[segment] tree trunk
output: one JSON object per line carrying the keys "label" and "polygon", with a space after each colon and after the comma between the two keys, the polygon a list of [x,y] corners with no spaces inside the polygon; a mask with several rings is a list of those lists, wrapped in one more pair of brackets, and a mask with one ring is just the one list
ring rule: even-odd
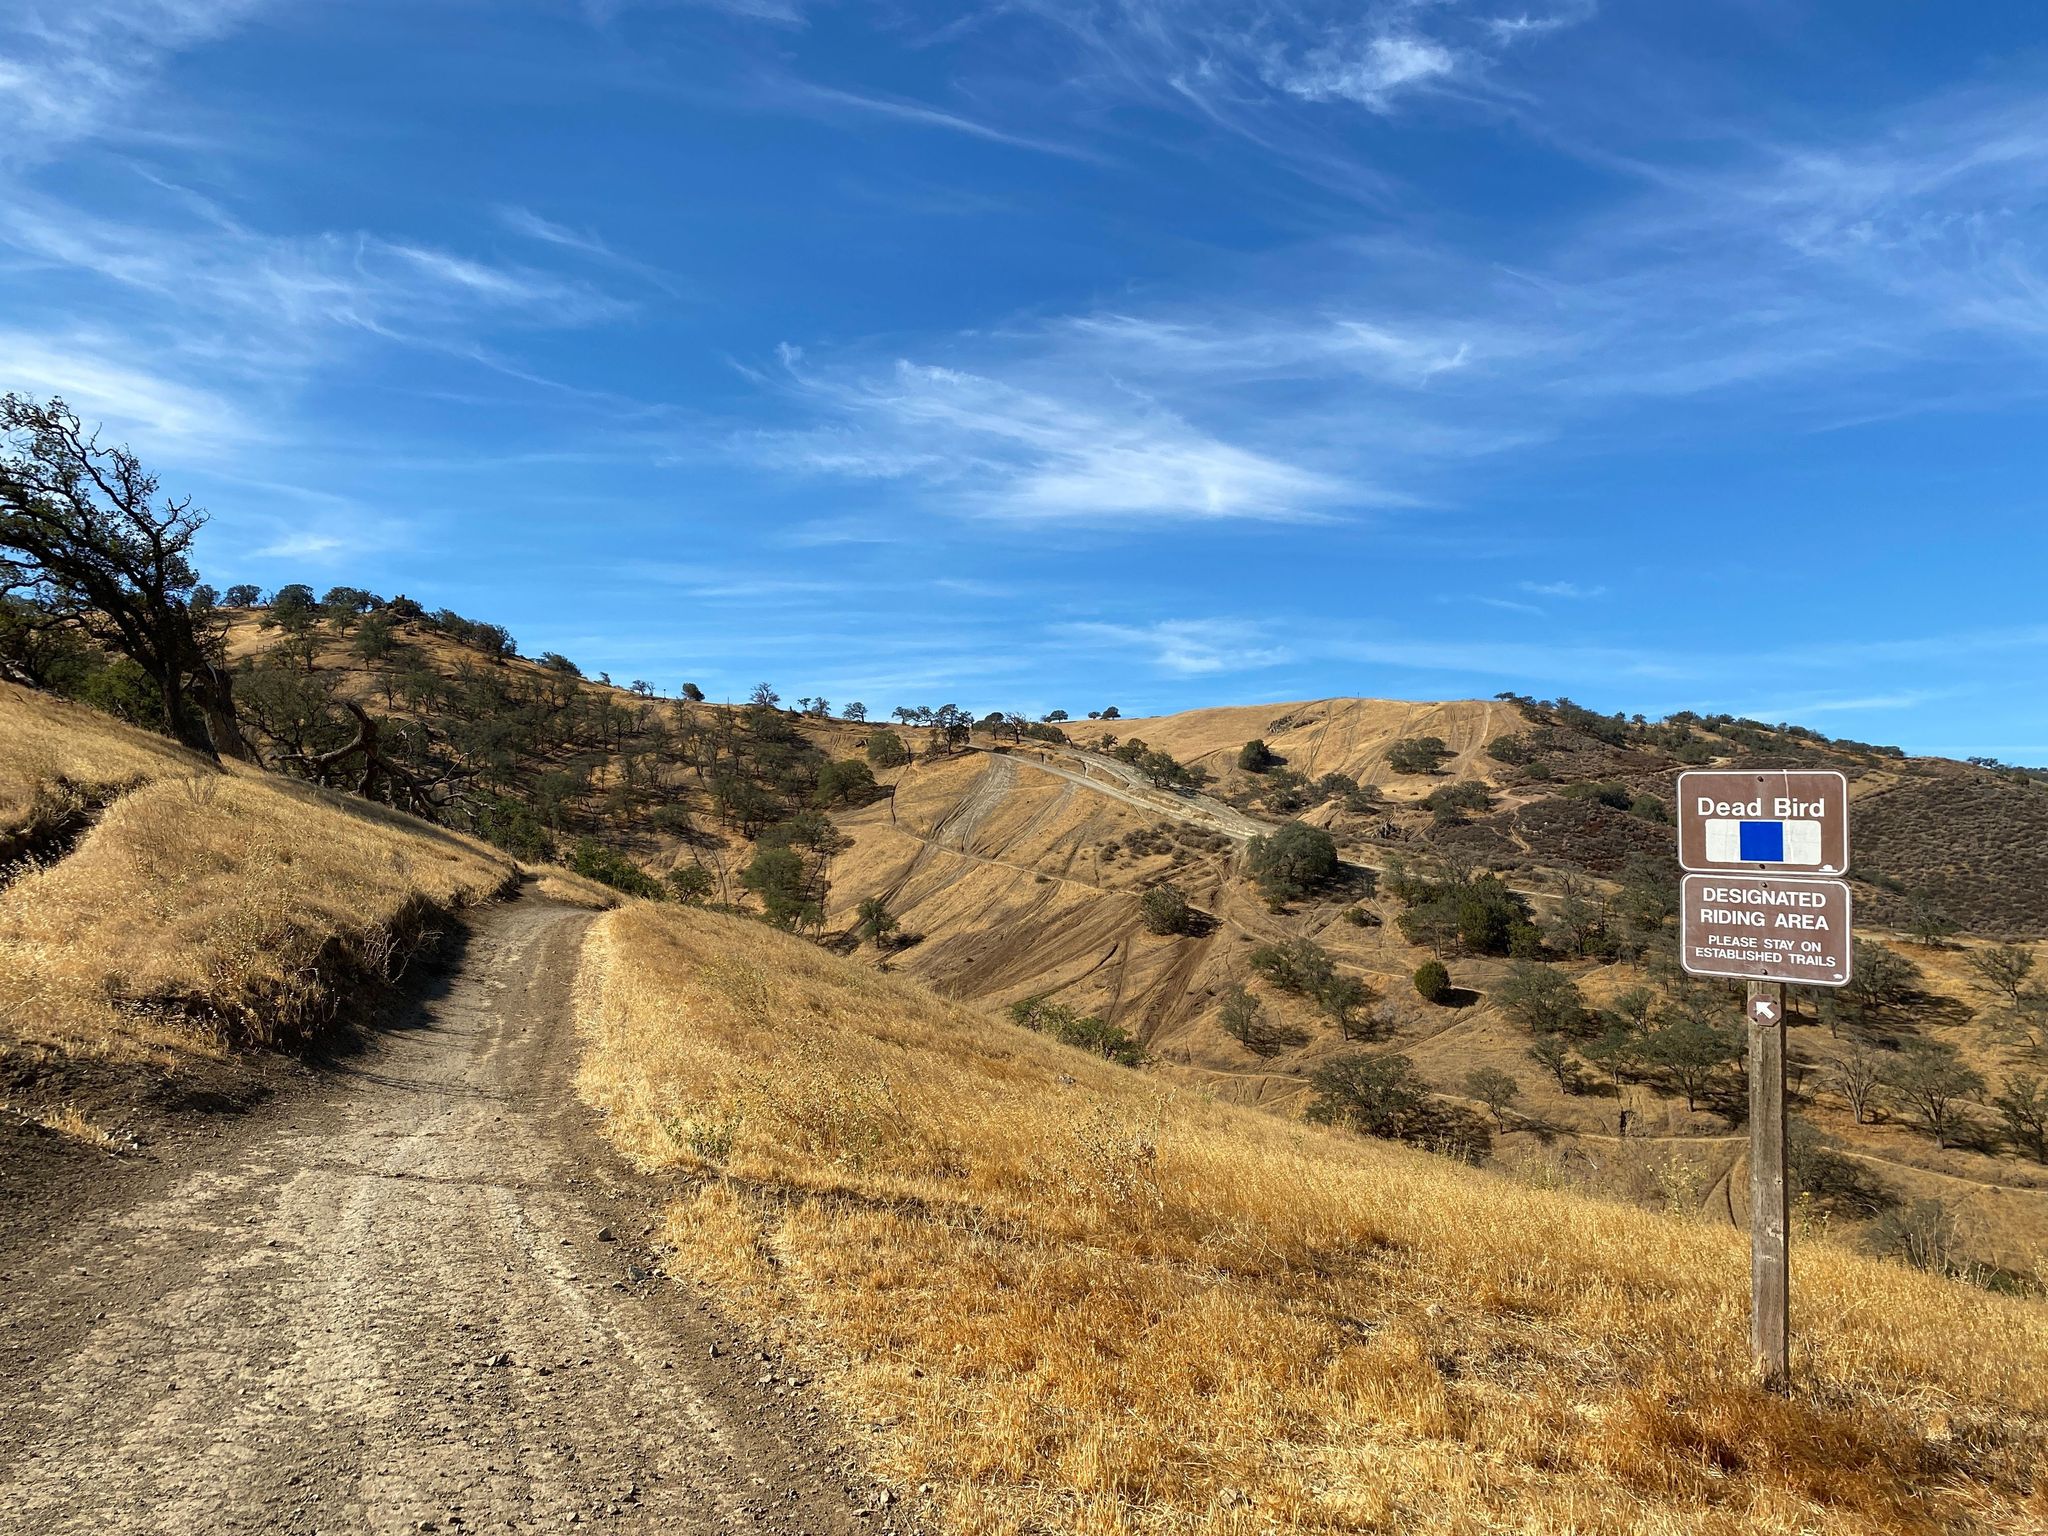
{"label": "tree trunk", "polygon": [[240,729],[233,697],[232,678],[223,669],[207,664],[197,677],[191,692],[204,717],[209,749],[217,757],[252,763],[259,761],[256,753]]}

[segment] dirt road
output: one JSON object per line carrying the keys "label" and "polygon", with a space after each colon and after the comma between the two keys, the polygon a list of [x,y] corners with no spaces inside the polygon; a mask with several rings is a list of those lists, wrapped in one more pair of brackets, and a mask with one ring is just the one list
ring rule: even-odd
{"label": "dirt road", "polygon": [[152,1170],[110,1208],[10,1234],[0,1249],[0,1532],[488,1532],[590,1525],[623,1531],[884,1531],[900,1524],[829,1427],[796,1366],[720,1322],[704,1300],[660,1275],[650,1241],[655,1193],[601,1150],[573,1093],[568,987],[587,914],[529,897],[486,912],[418,1004],[314,1088],[237,1123],[183,1164]]}
{"label": "dirt road", "polygon": [[[1195,793],[1180,794],[1156,788],[1141,772],[1116,759],[1081,749],[1035,745],[1031,750],[1013,754],[1013,760],[1075,782],[1129,805],[1172,820],[1218,832],[1240,842],[1275,830],[1275,824],[1261,821],[1206,795]],[[1079,766],[1069,769],[1052,760],[1055,752]]]}

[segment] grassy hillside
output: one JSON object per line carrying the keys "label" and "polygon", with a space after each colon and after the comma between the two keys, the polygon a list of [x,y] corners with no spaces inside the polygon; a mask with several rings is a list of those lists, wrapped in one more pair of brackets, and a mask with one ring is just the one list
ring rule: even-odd
{"label": "grassy hillside", "polygon": [[[1721,717],[1642,722],[1524,698],[1427,704],[1341,699],[1210,709],[1157,719],[1072,721],[1028,732],[987,721],[949,744],[935,730],[774,708],[664,699],[474,643],[478,627],[451,617],[321,620],[290,634],[242,611],[227,630],[259,736],[276,753],[348,740],[347,700],[375,713],[421,771],[448,774],[439,814],[532,860],[560,859],[627,886],[759,911],[766,899],[755,867],[782,862],[782,920],[957,999],[1002,1009],[1039,997],[1138,1042],[1158,1072],[1227,1100],[1299,1112],[1319,1071],[1362,1054],[1410,1060],[1437,1103],[1490,1120],[1491,1158],[1528,1176],[1745,1223],[1741,1065],[1725,1052],[1703,1075],[1661,1056],[1697,1024],[1725,1043],[1737,1022],[1735,990],[1687,985],[1670,964],[1673,782],[1684,767],[1733,763],[1836,766],[1853,780],[1860,928],[1894,982],[1794,1018],[1794,1105],[1815,1154],[1801,1163],[1812,1219],[1845,1230],[1917,1215],[1945,1231],[1943,1250],[2024,1278],[2048,1249],[2048,1169],[1994,1102],[2038,1077],[2047,1008],[2006,1006],[1976,983],[1969,961],[2006,936],[2037,951],[2036,821],[2048,815],[2048,788],[2034,777]],[[1888,1087],[1855,1110],[1838,1080],[1846,1064],[1904,1068],[1920,1047],[1953,1051],[1968,1090],[1939,1145],[1906,1096]],[[1337,877],[1276,901],[1250,877],[1250,841],[1294,820],[1328,831],[1342,863]],[[1418,887],[1454,903],[1491,882],[1529,940],[1479,942],[1418,916]],[[1342,1009],[1261,969],[1274,949],[1308,944],[1354,1001]],[[1529,962],[1571,984],[1569,1016],[1535,1029],[1511,998]],[[1164,883],[1194,914],[1177,932],[1153,932],[1143,901]],[[1418,997],[1410,977],[1432,957],[1448,964],[1453,989],[1439,1005]],[[1514,1101],[1495,1116],[1471,1093],[1475,1071],[1509,1079]],[[1240,988],[1257,1011],[1257,1038],[1224,1027]],[[876,902],[896,926],[883,944],[865,926]],[[1433,738],[1442,756],[1418,769],[1409,753]],[[894,741],[907,762],[868,756]]]}
{"label": "grassy hillside", "polygon": [[0,882],[0,1095],[32,1119],[55,1116],[128,1074],[158,1081],[236,1045],[274,1043],[305,1035],[329,1018],[340,988],[359,978],[396,976],[420,936],[453,910],[503,890],[516,873],[512,860],[483,844],[356,798],[253,770],[224,770],[87,708],[0,683],[0,833],[22,851]]}
{"label": "grassy hillside", "polygon": [[1294,770],[1312,776],[1343,772],[1365,784],[1398,785],[1405,781],[1387,765],[1387,750],[1398,740],[1435,735],[1452,751],[1444,771],[1459,776],[1482,776],[1493,765],[1483,754],[1488,742],[1523,728],[1514,708],[1491,700],[1426,703],[1371,699],[1338,699],[1200,709],[1170,716],[1126,719],[1114,723],[1121,736],[1141,738],[1183,760],[1196,763],[1219,775],[1228,771],[1246,740],[1261,739]]}
{"label": "grassy hillside", "polygon": [[1808,1241],[1795,1247],[1796,1395],[1780,1402],[1747,1384],[1745,1244],[1735,1232],[1522,1185],[1450,1162],[1234,1109],[941,1001],[925,990],[726,917],[635,904],[600,920],[581,977],[587,1047],[580,1084],[618,1144],[644,1165],[698,1174],[667,1227],[679,1264],[764,1321],[792,1328],[854,1413],[879,1425],[902,1483],[936,1482],[952,1527],[982,1531],[1567,1530],[1575,1532],[1981,1532],[2042,1529],[2048,1429],[2048,1311]]}

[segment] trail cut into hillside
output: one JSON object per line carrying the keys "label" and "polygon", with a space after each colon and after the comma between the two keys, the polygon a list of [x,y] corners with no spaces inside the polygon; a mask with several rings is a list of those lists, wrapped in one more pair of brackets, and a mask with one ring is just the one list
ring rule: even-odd
{"label": "trail cut into hillside", "polygon": [[742,1334],[663,1274],[646,1191],[596,1144],[568,1087],[575,1054],[568,989],[589,912],[532,897],[484,913],[450,971],[373,1043],[283,1112],[260,1114],[205,1144],[206,1160],[141,1174],[132,1199],[90,1221],[16,1227],[0,1251],[0,1530],[43,1533],[508,1531],[589,1522],[613,1531],[879,1530],[896,1521],[855,1522],[874,1491],[826,1428],[807,1379],[766,1340]]}

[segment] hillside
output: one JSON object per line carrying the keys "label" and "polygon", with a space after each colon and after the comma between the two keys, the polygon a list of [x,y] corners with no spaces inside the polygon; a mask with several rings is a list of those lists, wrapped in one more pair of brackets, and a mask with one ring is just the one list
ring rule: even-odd
{"label": "hillside", "polygon": [[350,991],[400,976],[412,952],[462,909],[507,889],[517,876],[513,860],[485,845],[363,800],[253,769],[218,766],[80,705],[0,682],[0,844],[14,853],[0,882],[0,1136],[44,1128],[97,1143],[141,1104],[165,1107],[249,1087],[237,1048],[300,1043],[321,1031]]}
{"label": "hillside", "polygon": [[[1730,1036],[1733,991],[1684,983],[1668,961],[1673,779],[1684,767],[1740,763],[1839,767],[1853,782],[1859,923],[1882,985],[1802,1009],[1792,1034],[1796,1107],[1815,1150],[1805,1169],[1810,1219],[1852,1231],[1914,1213],[1944,1223],[1941,1247],[2018,1283],[2048,1252],[2048,1169],[1999,1103],[2035,1083],[2043,1015],[2031,990],[2000,1002],[1972,966],[2012,940],[2030,957],[2048,924],[2044,784],[2036,777],[1722,717],[1643,722],[1525,698],[1428,704],[1334,699],[1030,726],[1013,716],[936,712],[951,729],[768,706],[665,699],[510,654],[485,626],[429,614],[391,624],[367,646],[363,618],[272,627],[257,610],[229,615],[229,652],[249,668],[239,690],[272,743],[298,752],[348,741],[347,700],[379,716],[425,775],[447,775],[441,816],[535,860],[559,859],[630,890],[760,910],[964,1001],[999,1009],[1052,1006],[1143,1049],[1158,1073],[1232,1101],[1299,1113],[1320,1070],[1363,1054],[1406,1058],[1443,1103],[1469,1110],[1459,1147],[1524,1175],[1744,1224],[1740,1062],[1715,1045],[1705,1066],[1665,1055]],[[1277,900],[1250,876],[1251,842],[1294,820],[1329,832],[1341,863],[1336,877]],[[1842,1073],[1922,1063],[1924,1046],[1965,1076],[1938,1136],[1902,1089],[1848,1097]],[[1493,904],[1495,926],[1477,943],[1427,915],[1477,896]],[[1179,931],[1153,932],[1143,901],[1171,884],[1191,913]],[[1433,955],[1448,962],[1453,989],[1434,1005],[1409,980]],[[1548,1009],[1518,1003],[1531,965],[1568,985]],[[1510,1079],[1512,1105],[1496,1115],[1472,1095],[1474,1073]],[[1255,1013],[1256,1034],[1228,1024],[1240,988]],[[891,927],[878,943],[863,915],[878,903]]]}
{"label": "hillside", "polygon": [[1749,1386],[1743,1348],[1747,1248],[1736,1233],[1525,1186],[1432,1157],[1252,1115],[1097,1060],[731,918],[634,905],[601,919],[584,954],[584,1093],[642,1167],[689,1172],[664,1230],[685,1273],[788,1334],[840,1403],[877,1428],[895,1482],[931,1486],[950,1529],[1095,1531],[1566,1530],[1577,1532],[1952,1532],[2038,1529],[2048,1390],[2048,1313],[1814,1243],[1797,1247],[1799,1395],[1777,1402]]}
{"label": "hillside", "polygon": [[[1168,802],[1116,762],[1044,743],[943,754],[890,771],[894,795],[839,812],[835,879],[890,865],[887,900],[952,924],[904,948],[838,954],[750,918],[635,900],[598,917],[537,893],[593,889],[559,872],[536,881],[481,843],[359,798],[249,768],[220,769],[76,705],[0,687],[0,783],[10,836],[33,853],[0,894],[0,1061],[7,1071],[10,1211],[40,1211],[19,1182],[52,1137],[130,1193],[143,1244],[96,1220],[23,1221],[8,1239],[7,1381],[43,1381],[32,1412],[0,1414],[0,1488],[34,1512],[146,1475],[157,1506],[202,1522],[221,1492],[190,1458],[224,1423],[279,1472],[247,1490],[273,1525],[356,1508],[409,1527],[619,1518],[728,1526],[760,1516],[759,1468],[787,1466],[773,1499],[804,1527],[1106,1532],[1553,1529],[1580,1532],[2001,1532],[2043,1528],[2038,1471],[2048,1447],[2048,1322],[2039,1302],[1859,1255],[1818,1221],[1795,1242],[1796,1393],[1775,1399],[1751,1385],[1743,1331],[1746,1244],[1732,1225],[1591,1196],[1514,1159],[1518,1139],[1593,1143],[1567,1126],[1502,1130],[1491,1170],[1323,1125],[1223,1102],[1204,1010],[1162,1011],[1144,1067],[1057,1042],[1061,1015],[1020,1028],[890,971],[956,964],[956,986],[1090,994],[1089,947],[1108,938],[1131,996],[1184,996],[1239,946],[1304,925],[1333,901],[1271,907],[1240,874],[1246,846],[1225,801],[1187,800],[1177,845],[1133,850]],[[148,1114],[217,1115],[272,1050],[313,1040],[348,1001],[372,993],[415,998],[351,1070],[308,1079],[274,1115],[247,1112],[180,1149],[126,1134]],[[1159,868],[1211,900],[1214,929],[1160,936],[1117,918]],[[1450,1011],[1472,1033],[1356,1040],[1379,1061],[1398,1042],[1439,1086],[1488,1047],[1478,1002]],[[1405,939],[1337,919],[1324,932],[1345,970],[1394,978]],[[461,932],[451,969],[391,991],[411,955],[442,925]],[[574,1083],[641,1182],[614,1173],[563,1102]],[[1035,977],[1004,929],[1072,936]],[[1344,1055],[1305,1002],[1301,1063]],[[1331,1106],[1327,1084],[1262,1057],[1255,1070]],[[1405,1113],[1450,1126],[1456,1094],[1417,1097]]]}

